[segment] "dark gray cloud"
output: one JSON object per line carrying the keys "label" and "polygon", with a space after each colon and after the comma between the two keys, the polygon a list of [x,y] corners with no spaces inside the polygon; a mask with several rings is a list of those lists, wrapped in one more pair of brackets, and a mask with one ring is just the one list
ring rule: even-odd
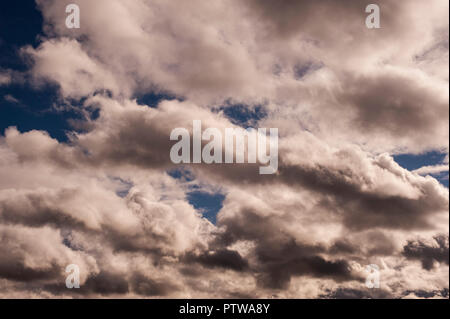
{"label": "dark gray cloud", "polygon": [[5,278],[5,279],[23,282],[30,282],[34,281],[55,279],[60,278],[61,270],[60,266],[54,264],[50,266],[41,268],[34,268],[26,266],[23,259],[18,259],[11,255],[3,254],[0,250],[0,278]]}
{"label": "dark gray cloud", "polygon": [[[234,179],[243,183],[275,184],[280,183],[311,191],[318,195],[325,195],[319,204],[328,210],[333,211],[335,216],[340,216],[343,222],[348,228],[360,230],[378,227],[396,229],[424,229],[432,227],[432,216],[448,209],[448,199],[435,192],[432,188],[423,187],[420,195],[416,198],[411,198],[406,196],[383,194],[377,191],[364,190],[366,182],[350,168],[342,169],[337,169],[321,165],[316,165],[307,167],[299,165],[286,165],[281,161],[278,175],[261,176],[251,170],[245,170],[244,167],[238,168],[221,168],[211,169],[211,174],[219,174],[228,179]],[[282,152],[280,158],[284,157]]]}
{"label": "dark gray cloud", "polygon": [[392,73],[356,77],[347,75],[342,77],[342,84],[345,89],[341,94],[337,96],[338,102],[341,107],[350,107],[354,113],[351,122],[353,128],[365,133],[375,133],[382,136],[386,135],[398,139],[414,136],[417,143],[422,143],[426,140],[442,134],[442,127],[448,124],[449,116],[448,99],[429,86],[425,86],[422,82],[409,76]]}
{"label": "dark gray cloud", "polygon": [[134,292],[140,295],[145,296],[165,296],[172,292],[176,291],[181,288],[174,284],[167,278],[162,279],[164,280],[156,280],[149,278],[144,275],[140,274],[135,274],[131,279],[131,285]]}
{"label": "dark gray cloud", "polygon": [[383,289],[365,289],[343,288],[338,288],[338,289],[330,291],[320,296],[320,298],[327,299],[390,299],[395,298],[395,295]]}
{"label": "dark gray cloud", "polygon": [[230,269],[236,271],[245,271],[248,267],[248,262],[244,259],[241,256],[237,251],[226,249],[222,249],[215,251],[208,251],[203,253],[199,255],[193,254],[189,254],[184,258],[188,262],[196,262],[208,268],[213,268],[217,267],[226,269]]}
{"label": "dark gray cloud", "polygon": [[359,252],[359,249],[355,244],[348,241],[344,239],[339,239],[341,240],[338,240],[330,247],[329,252],[332,254],[353,254]]}
{"label": "dark gray cloud", "polygon": [[229,245],[237,241],[244,240],[249,240],[254,242],[256,246],[254,252],[254,256],[258,262],[254,265],[250,264],[250,270],[254,272],[261,286],[277,289],[284,289],[288,287],[292,276],[310,276],[318,278],[330,278],[336,281],[351,280],[357,279],[352,277],[349,264],[344,260],[340,259],[334,260],[327,260],[321,255],[326,253],[326,248],[319,245],[315,246],[298,243],[291,236],[279,232],[276,220],[268,217],[263,217],[250,210],[246,211],[232,219],[225,219],[221,220],[221,225],[225,227],[225,232],[216,238],[216,245]]}
{"label": "dark gray cloud", "polygon": [[344,224],[349,228],[358,229],[366,229],[376,227],[410,229],[431,227],[429,220],[430,215],[443,211],[448,209],[448,202],[445,198],[441,198],[432,192],[423,192],[419,198],[413,199],[397,195],[386,195],[364,190],[353,172],[349,170],[334,171],[326,167],[318,166],[311,168],[296,166],[281,166],[280,171],[281,178],[290,185],[299,185],[320,194],[332,195],[331,199],[325,197],[321,205],[342,215]]}
{"label": "dark gray cloud", "polygon": [[406,291],[404,294],[406,295],[413,294],[419,298],[447,298],[448,300],[449,294],[449,288],[445,288],[441,290],[432,290],[428,291],[424,290],[418,290]]}
{"label": "dark gray cloud", "polygon": [[293,242],[275,247],[259,246],[256,254],[260,263],[259,267],[262,271],[258,273],[257,277],[259,282],[262,286],[277,289],[286,289],[289,285],[292,276],[310,276],[316,278],[329,278],[337,282],[353,280],[357,280],[351,274],[350,265],[344,259],[328,260],[319,255],[314,254],[321,250],[316,247],[303,246]]}
{"label": "dark gray cloud", "polygon": [[438,262],[443,263],[449,265],[449,239],[448,235],[437,235],[430,241],[414,240],[410,240],[403,248],[403,254],[406,258],[421,261],[423,269],[430,270],[434,268],[434,262]]}
{"label": "dark gray cloud", "polygon": [[36,285],[36,289],[43,289],[57,295],[65,294],[76,298],[103,295],[101,296],[121,295],[129,293],[144,297],[164,296],[181,288],[171,282],[170,279],[158,280],[153,279],[139,272],[134,272],[130,275],[125,273],[117,273],[106,270],[102,270],[100,273],[92,275],[83,283],[76,289],[67,289],[64,282],[64,277],[60,275],[59,283],[55,283],[45,284],[40,286]]}
{"label": "dark gray cloud", "polygon": [[[352,1],[330,0],[326,0],[318,2],[313,0],[288,0],[284,1],[268,0],[251,0],[246,3],[254,14],[260,18],[267,27],[270,35],[274,37],[279,36],[285,37],[304,36],[313,40],[322,41],[338,41],[347,35],[351,35],[356,36],[364,31],[356,26],[363,26],[366,16],[365,9],[368,4],[367,1],[359,0]],[[402,26],[407,27],[397,17],[402,14],[402,4],[390,1],[380,1],[376,4],[380,5],[383,15],[383,27],[392,33]],[[386,36],[386,32],[382,32],[382,36]]]}
{"label": "dark gray cloud", "polygon": [[93,276],[89,277],[83,286],[83,288],[78,288],[83,290],[83,291],[101,294],[124,294],[129,292],[129,285],[126,279],[123,274],[118,274],[106,271],[103,271]]}
{"label": "dark gray cloud", "polygon": [[50,226],[57,228],[62,227],[75,228],[77,229],[86,228],[86,225],[80,220],[68,214],[57,204],[77,197],[77,190],[71,189],[62,190],[55,194],[44,194],[37,192],[31,192],[23,194],[16,194],[0,202],[0,219],[6,223],[15,224],[19,224],[33,227]]}
{"label": "dark gray cloud", "polygon": [[160,120],[150,117],[148,113],[143,109],[137,109],[133,111],[122,112],[109,117],[107,126],[102,119],[96,123],[97,131],[102,132],[102,135],[96,135],[94,130],[92,134],[80,136],[80,146],[86,149],[88,156],[83,159],[92,165],[134,165],[147,168],[151,167],[156,168],[166,166],[170,163],[170,150],[171,144],[169,138],[172,126],[167,123],[168,117],[164,117]]}

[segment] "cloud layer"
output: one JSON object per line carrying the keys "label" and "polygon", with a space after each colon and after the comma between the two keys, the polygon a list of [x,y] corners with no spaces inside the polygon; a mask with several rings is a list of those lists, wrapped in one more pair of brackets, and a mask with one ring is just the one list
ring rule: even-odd
{"label": "cloud layer", "polygon": [[[425,167],[413,173],[397,165],[392,156],[401,152],[419,153],[433,150],[448,153],[448,1],[380,1],[382,29],[366,29],[364,1],[246,1],[146,1],[77,1],[81,10],[81,29],[66,29],[64,10],[69,1],[36,1],[44,17],[44,34],[38,47],[24,46],[20,52],[31,61],[29,70],[20,76],[9,70],[0,70],[0,85],[8,86],[18,77],[34,87],[58,86],[59,104],[73,103],[85,117],[75,122],[66,142],[55,141],[44,131],[21,132],[15,127],[7,128],[0,140],[0,297],[102,297],[359,298],[448,297],[448,190],[431,176],[421,176],[446,168]],[[258,172],[259,165],[244,164],[222,165],[193,164],[182,167],[191,177],[173,178],[169,171],[181,168],[170,161],[170,131],[180,126],[192,130],[192,120],[201,120],[203,127],[223,129],[239,125],[224,109],[236,105],[265,114],[256,120],[259,127],[279,127],[279,173],[262,177]],[[214,225],[189,203],[188,191],[199,188],[209,193],[220,192],[226,196]],[[66,265],[78,264],[81,271],[81,289],[65,288]],[[381,288],[367,289],[365,265],[376,264],[380,267]],[[145,104],[138,98],[147,95],[163,96],[160,102]]]}

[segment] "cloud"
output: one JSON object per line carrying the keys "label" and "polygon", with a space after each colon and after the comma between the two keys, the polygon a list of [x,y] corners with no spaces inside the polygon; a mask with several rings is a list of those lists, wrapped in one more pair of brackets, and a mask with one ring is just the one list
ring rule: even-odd
{"label": "cloud", "polygon": [[430,240],[426,241],[418,240],[414,240],[408,241],[408,244],[404,246],[403,251],[403,255],[409,259],[413,259],[420,260],[423,268],[427,270],[431,270],[434,266],[434,262],[440,262],[444,263],[449,264],[449,245],[448,234],[446,235],[439,235],[434,237]]}
{"label": "cloud", "polygon": [[64,271],[66,266],[71,262],[75,262],[83,268],[86,274],[95,273],[98,269],[94,259],[88,255],[82,252],[74,252],[61,243],[58,232],[49,228],[42,228],[38,229],[11,225],[10,226],[0,225],[2,247],[0,251],[0,277],[21,282],[45,281],[64,278]]}
{"label": "cloud", "polygon": [[17,71],[12,69],[6,69],[0,68],[0,87],[3,86],[8,86],[12,84],[21,84],[25,82],[26,77],[26,73]]}
{"label": "cloud", "polygon": [[5,72],[1,72],[3,73],[0,73],[0,85],[6,85],[10,83],[11,82],[11,78],[9,74]]}
{"label": "cloud", "polygon": [[[431,174],[445,167],[424,167],[412,172],[397,165],[391,155],[406,152],[418,153],[430,150],[448,151],[448,72],[448,22],[448,3],[441,1],[380,1],[382,29],[370,30],[364,26],[366,2],[360,1],[245,1],[189,1],[80,1],[81,29],[67,29],[61,16],[68,1],[37,1],[44,18],[44,35],[36,47],[24,46],[20,53],[30,62],[28,71],[20,75],[11,70],[0,71],[0,85],[8,85],[20,78],[22,84],[38,89],[49,83],[58,87],[58,104],[74,103],[82,115],[64,143],[51,138],[47,132],[8,127],[0,138],[0,296],[7,297],[125,297],[218,298],[222,297],[283,298],[373,298],[444,297],[448,287],[448,191]],[[203,128],[214,127],[220,130],[246,124],[279,128],[279,168],[276,175],[261,176],[257,164],[210,165],[202,164],[183,165],[190,178],[173,178],[166,172],[179,168],[170,161],[170,131],[180,126],[192,130],[192,120],[201,120]],[[214,226],[187,200],[194,189],[224,194],[224,201]],[[381,289],[368,292],[364,285],[366,264],[380,265]],[[81,267],[81,289],[74,291],[65,288],[65,266],[74,263]],[[174,97],[147,106],[138,96],[154,95]],[[230,115],[237,104],[249,119],[238,121]]]}
{"label": "cloud", "polygon": [[448,164],[446,165],[438,165],[424,166],[420,168],[413,171],[413,172],[418,174],[421,175],[429,175],[438,174],[449,170],[449,168]]}
{"label": "cloud", "polygon": [[18,104],[21,102],[13,96],[8,94],[3,97],[5,101],[6,101],[13,104]]}
{"label": "cloud", "polygon": [[36,50],[30,47],[23,48],[24,54],[28,54],[33,59],[34,63],[32,73],[35,77],[36,84],[41,85],[43,80],[59,84],[62,95],[75,98],[79,98],[99,90],[116,90],[117,85],[109,72],[84,52],[79,42],[66,38],[59,40],[50,40],[44,43]]}
{"label": "cloud", "polygon": [[231,269],[237,271],[242,271],[248,269],[248,262],[240,256],[240,255],[237,251],[225,249],[221,249],[221,250],[206,252],[198,256],[194,255],[190,255],[186,256],[187,261],[196,262],[208,268],[212,268],[217,267],[227,269]]}

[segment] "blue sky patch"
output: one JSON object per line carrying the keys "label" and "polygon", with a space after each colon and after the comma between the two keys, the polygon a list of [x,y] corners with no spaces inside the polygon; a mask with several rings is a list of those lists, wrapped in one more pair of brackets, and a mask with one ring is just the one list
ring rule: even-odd
{"label": "blue sky patch", "polygon": [[188,183],[186,196],[188,201],[194,208],[202,213],[203,217],[207,219],[214,224],[216,223],[216,218],[217,214],[223,206],[223,200],[225,199],[225,195],[219,192],[213,192],[213,193],[203,190],[201,186],[195,183],[189,183],[195,180],[195,177],[191,171],[182,167],[174,169],[167,172],[169,176],[173,178],[178,180],[183,183]]}
{"label": "blue sky patch", "polygon": [[203,216],[214,224],[216,224],[216,218],[217,214],[223,206],[223,202],[225,198],[225,195],[218,193],[209,193],[201,191],[192,191],[187,194],[187,199],[190,204],[196,209],[203,213]]}
{"label": "blue sky patch", "polygon": [[182,167],[174,169],[168,171],[167,174],[173,178],[176,179],[180,180],[183,182],[190,182],[194,180],[195,180],[195,178],[192,172],[189,170]]}
{"label": "blue sky patch", "polygon": [[[58,99],[58,87],[54,85],[46,85],[38,89],[25,84],[0,85],[0,134],[3,135],[6,128],[16,126],[22,133],[34,129],[47,131],[51,137],[63,142],[67,141],[66,132],[73,130],[68,119],[80,119],[80,114],[73,111],[55,111],[52,106]],[[10,70],[19,74],[29,68],[28,62],[21,57],[19,53],[20,47],[27,45],[38,47],[43,21],[41,13],[37,10],[35,2],[31,0],[21,1],[0,1],[0,70]]]}
{"label": "blue sky patch", "polygon": [[394,160],[401,166],[409,170],[414,170],[420,168],[424,166],[433,165],[438,165],[442,163],[446,155],[447,154],[435,151],[431,151],[433,152],[429,152],[422,154],[417,155],[409,154],[402,154],[393,156]]}
{"label": "blue sky patch", "polygon": [[6,128],[12,126],[16,126],[20,132],[24,132],[32,130],[44,130],[48,132],[51,137],[56,139],[61,142],[67,142],[67,137],[66,132],[74,130],[70,122],[72,120],[79,120],[83,119],[81,112],[71,109],[57,110],[52,106],[59,100],[56,86],[47,86],[39,90],[19,85],[0,86],[0,132],[2,136]]}
{"label": "blue sky patch", "polygon": [[18,50],[25,45],[31,45],[36,48],[39,43],[37,35],[41,34],[43,19],[41,14],[37,9],[34,0],[22,0],[20,1],[0,1],[0,67],[6,69],[13,69],[19,71],[24,71],[28,68],[26,64],[18,55]]}
{"label": "blue sky patch", "polygon": [[[432,151],[422,154],[415,155],[411,154],[402,154],[393,156],[394,160],[401,166],[411,171],[418,169],[424,166],[442,165],[444,160],[446,156],[446,153],[436,151]],[[444,186],[449,187],[448,172],[444,172],[439,174],[434,175]]]}
{"label": "blue sky patch", "polygon": [[252,127],[256,127],[258,122],[263,119],[267,116],[267,112],[262,105],[253,106],[249,106],[242,104],[233,104],[219,107],[217,111],[222,111],[225,116],[234,124],[245,128]]}
{"label": "blue sky patch", "polygon": [[148,93],[146,94],[142,94],[135,97],[139,105],[146,105],[152,108],[156,108],[158,104],[159,103],[164,100],[178,100],[182,101],[183,99],[170,94],[164,93]]}

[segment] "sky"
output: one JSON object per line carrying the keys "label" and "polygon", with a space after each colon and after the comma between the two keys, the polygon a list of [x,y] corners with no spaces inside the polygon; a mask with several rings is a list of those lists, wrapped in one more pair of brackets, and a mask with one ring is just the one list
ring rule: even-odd
{"label": "sky", "polygon": [[[448,141],[449,135],[448,78],[448,1],[380,1],[381,29],[366,28],[365,1],[274,1],[248,0],[244,5],[236,0],[199,1],[122,0],[32,1],[1,2],[0,8],[0,297],[75,298],[91,297],[184,298],[448,298],[449,275],[448,238]],[[277,174],[264,176],[250,164],[174,164],[169,159],[171,130],[180,126],[191,130],[194,119],[211,128],[279,128],[279,165]],[[65,267],[71,263],[80,266],[81,289],[67,289]],[[80,6],[80,29],[67,29],[65,8],[70,2]],[[380,266],[381,286],[375,290],[365,287],[366,265]]]}

